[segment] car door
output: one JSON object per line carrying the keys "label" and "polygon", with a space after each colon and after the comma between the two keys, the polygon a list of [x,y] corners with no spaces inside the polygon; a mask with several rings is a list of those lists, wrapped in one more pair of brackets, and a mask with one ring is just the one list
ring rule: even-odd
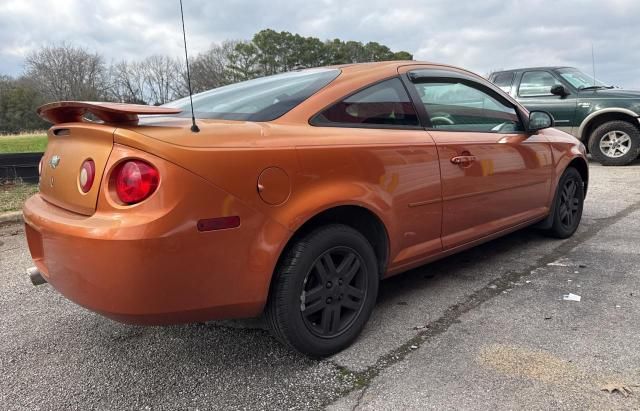
{"label": "car door", "polygon": [[[518,101],[530,111],[541,110],[551,113],[555,121],[555,127],[569,133],[571,133],[575,118],[578,99],[578,93],[569,85],[554,75],[551,71],[543,70],[530,70],[522,73],[519,77],[518,87],[515,88],[516,97]],[[570,94],[562,96],[551,94],[551,88],[556,85],[562,85]]]}
{"label": "car door", "polygon": [[405,78],[411,94],[425,119],[423,123],[428,124],[427,131],[436,143],[441,172],[443,213],[442,224],[442,243],[446,250],[506,229],[534,220],[547,214],[550,195],[552,171],[552,157],[549,143],[543,136],[526,134],[517,109],[494,85],[462,72],[426,69],[409,71]]}
{"label": "car door", "polygon": [[[361,186],[362,203],[375,202],[385,217],[390,243],[388,268],[390,272],[397,272],[404,267],[421,261],[442,251],[441,236],[441,183],[438,154],[433,139],[425,133],[417,115],[415,108],[400,77],[394,76],[364,87],[325,108],[309,121],[315,127],[311,132],[304,130],[309,146],[298,145],[296,149],[305,174],[326,185],[334,193],[327,193],[327,198],[341,191],[347,182]],[[357,195],[352,197],[350,201],[358,201]]]}

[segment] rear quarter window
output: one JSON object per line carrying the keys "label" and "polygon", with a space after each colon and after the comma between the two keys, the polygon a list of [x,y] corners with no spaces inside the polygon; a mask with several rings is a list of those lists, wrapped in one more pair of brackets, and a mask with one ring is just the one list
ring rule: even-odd
{"label": "rear quarter window", "polygon": [[326,109],[311,119],[311,124],[320,126],[325,125],[352,127],[412,127],[419,126],[418,116],[407,92],[399,78],[393,78],[373,85],[348,97]]}

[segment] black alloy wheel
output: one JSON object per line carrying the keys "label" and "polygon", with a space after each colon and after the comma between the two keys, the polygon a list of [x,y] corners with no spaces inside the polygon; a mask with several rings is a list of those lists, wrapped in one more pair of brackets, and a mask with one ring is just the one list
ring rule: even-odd
{"label": "black alloy wheel", "polygon": [[321,338],[332,338],[340,334],[351,325],[362,309],[366,298],[368,280],[362,258],[356,251],[350,248],[338,246],[326,251],[315,260],[304,281],[304,288],[300,296],[300,310],[305,324],[311,333]]}
{"label": "black alloy wheel", "polygon": [[582,214],[585,195],[584,188],[584,182],[579,172],[574,167],[568,167],[561,177],[556,192],[553,213],[553,222],[548,231],[552,236],[559,238],[567,238],[574,234],[580,223]]}
{"label": "black alloy wheel", "polygon": [[354,342],[362,330],[373,310],[377,296],[380,277],[376,255],[370,242],[358,231],[351,227],[340,224],[330,224],[317,228],[294,240],[284,253],[274,275],[265,314],[268,326],[275,337],[288,346],[313,358],[320,358],[337,353]]}
{"label": "black alloy wheel", "polygon": [[560,223],[567,231],[574,227],[576,221],[580,218],[581,200],[577,197],[578,183],[574,177],[566,180],[564,185],[561,190],[560,195],[559,213]]}

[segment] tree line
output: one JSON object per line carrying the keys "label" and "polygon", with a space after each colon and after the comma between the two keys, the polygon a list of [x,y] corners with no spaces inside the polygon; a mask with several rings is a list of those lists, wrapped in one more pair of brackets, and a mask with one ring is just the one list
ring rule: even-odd
{"label": "tree line", "polygon": [[[24,73],[16,78],[0,75],[0,133],[7,133],[46,128],[47,124],[35,114],[35,108],[46,102],[64,100],[93,100],[160,105],[187,95],[188,91],[184,59],[161,55],[154,55],[135,61],[118,61],[107,64],[102,55],[71,44],[64,43],[58,45],[44,46],[26,56]],[[374,42],[364,43],[337,39],[323,41],[314,37],[305,37],[287,32],[265,29],[255,34],[250,41],[226,41],[220,44],[212,44],[210,48],[190,59],[191,81],[194,93],[253,78],[275,74],[301,68],[350,63],[392,60],[412,60],[412,55],[405,51],[394,52],[384,45]]]}

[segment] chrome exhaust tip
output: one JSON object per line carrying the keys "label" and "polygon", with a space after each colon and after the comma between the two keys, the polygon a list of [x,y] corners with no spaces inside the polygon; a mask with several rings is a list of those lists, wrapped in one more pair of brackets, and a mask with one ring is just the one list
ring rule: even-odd
{"label": "chrome exhaust tip", "polygon": [[27,273],[29,276],[30,280],[34,286],[42,285],[43,284],[47,283],[46,279],[43,277],[41,273],[37,267],[31,267],[27,269]]}

